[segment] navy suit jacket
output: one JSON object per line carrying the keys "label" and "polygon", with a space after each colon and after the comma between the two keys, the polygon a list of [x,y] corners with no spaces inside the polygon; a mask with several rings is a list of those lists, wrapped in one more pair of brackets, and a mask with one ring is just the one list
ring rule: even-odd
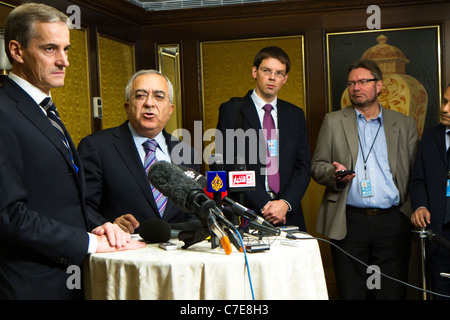
{"label": "navy suit jacket", "polygon": [[66,272],[69,265],[81,266],[88,249],[88,232],[98,225],[97,217],[92,217],[87,214],[84,201],[84,182],[83,169],[70,136],[65,132],[74,153],[74,160],[80,171],[76,173],[65,146],[47,117],[31,97],[13,81],[6,77],[0,90],[0,234],[1,241],[0,252],[0,299],[60,299],[83,298],[82,290],[68,290],[66,283],[71,273]]}
{"label": "navy suit jacket", "polygon": [[[292,207],[292,211],[288,212],[286,224],[299,226],[301,230],[306,231],[304,219],[301,205],[301,201],[310,181],[311,171],[310,151],[305,117],[302,109],[288,102],[277,99],[279,139],[279,157],[280,191],[277,197],[288,201]],[[261,127],[257,112],[251,96],[252,90],[244,97],[240,109],[236,110],[236,100],[232,99],[220,105],[217,129],[222,132],[223,142],[223,148],[220,148],[216,138],[216,154],[221,150],[224,156],[227,170],[232,170],[234,165],[229,165],[235,155],[245,157],[246,170],[255,171],[256,177],[256,187],[254,191],[244,192],[244,205],[258,213],[266,203],[271,200],[265,188],[265,175],[261,174],[261,169],[266,166],[259,160],[265,159],[266,146],[246,140],[243,156],[239,150],[238,144],[234,143],[234,155],[227,154],[227,137],[226,130],[241,128],[246,132],[250,129],[255,129],[260,143],[264,138],[259,139],[259,131]],[[241,124],[237,124],[238,119],[242,119]],[[249,150],[256,150],[256,154]]]}
{"label": "navy suit jacket", "polygon": [[[132,214],[140,223],[151,218],[160,218],[147,176],[142,164],[131,133],[128,127],[128,120],[121,125],[92,134],[82,139],[78,147],[79,154],[85,168],[86,184],[86,202],[89,207],[103,215],[108,220],[113,222],[115,218],[128,213]],[[173,201],[169,199],[162,219],[170,223],[182,222],[195,219],[195,214],[181,211]],[[193,168],[198,172],[200,168],[199,164],[194,164],[195,155],[192,147],[184,144],[184,148],[176,148],[178,159],[184,159],[183,155],[187,157],[187,161],[180,163],[184,166]],[[172,136],[163,130],[164,136],[172,159],[174,159],[175,146],[183,142],[176,140],[172,140]],[[188,155],[182,153],[189,150]]]}
{"label": "navy suit jacket", "polygon": [[[445,138],[445,126],[440,124],[424,132],[419,144],[413,171],[411,176],[410,189],[410,195],[413,211],[422,206],[426,207],[429,211],[431,215],[431,223],[429,228],[437,234],[441,234],[445,213],[446,201],[447,165],[447,160]],[[437,246],[432,241],[430,244],[430,250],[434,250]]]}

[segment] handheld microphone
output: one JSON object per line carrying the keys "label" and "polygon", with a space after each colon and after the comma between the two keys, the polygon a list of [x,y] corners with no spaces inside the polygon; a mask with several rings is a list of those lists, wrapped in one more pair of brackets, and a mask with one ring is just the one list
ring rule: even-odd
{"label": "handheld microphone", "polygon": [[241,157],[236,157],[234,166],[233,171],[229,171],[228,175],[229,187],[230,192],[234,192],[238,193],[239,191],[240,202],[243,202],[243,196],[242,191],[254,191],[256,184],[255,172],[246,170],[246,165],[244,159]]}
{"label": "handheld microphone", "polygon": [[222,193],[227,191],[226,177],[226,173],[224,170],[223,156],[220,154],[211,154],[208,161],[209,166],[210,170],[206,172],[207,180],[207,184],[206,191],[213,194],[213,199],[219,207],[221,205]]}
{"label": "handheld microphone", "polygon": [[171,228],[168,222],[164,220],[157,218],[152,218],[144,221],[141,225],[139,229],[139,234],[145,242],[152,243],[167,242],[171,237]]}

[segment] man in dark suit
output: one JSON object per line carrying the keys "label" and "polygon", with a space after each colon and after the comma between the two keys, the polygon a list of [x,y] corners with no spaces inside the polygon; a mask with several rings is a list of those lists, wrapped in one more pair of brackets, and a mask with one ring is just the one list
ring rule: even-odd
{"label": "man in dark suit", "polygon": [[50,89],[62,86],[64,82],[65,69],[68,65],[67,52],[70,46],[67,16],[49,6],[31,3],[16,7],[8,16],[5,33],[6,51],[12,65],[11,73],[3,82],[0,95],[0,235],[2,244],[0,248],[0,299],[67,299],[84,298],[83,290],[68,287],[68,267],[72,265],[79,268],[88,253],[143,247],[141,243],[134,241],[117,226],[107,223],[95,212],[88,213],[84,201],[85,191],[83,169],[70,136],[59,119],[50,117],[57,115],[49,103],[40,106],[41,101],[50,96]]}
{"label": "man in dark suit", "polygon": [[[448,182],[450,178],[449,152],[450,140],[450,85],[445,91],[442,99],[440,124],[424,132],[419,145],[416,159],[411,177],[410,192],[412,207],[414,211],[411,217],[411,221],[416,228],[428,228],[450,242],[450,221],[449,186]],[[432,291],[446,295],[450,295],[450,279],[439,276],[441,272],[450,273],[450,252],[445,248],[438,245],[434,242],[428,241],[426,246],[428,274],[430,278]],[[434,295],[435,300],[442,296]]]}
{"label": "man in dark suit", "polygon": [[181,211],[169,198],[164,209],[160,212],[144,168],[146,152],[142,144],[149,139],[153,139],[157,142],[156,155],[156,160],[172,162],[199,170],[199,165],[194,162],[195,155],[193,148],[189,146],[167,133],[164,128],[174,109],[173,100],[173,89],[172,85],[167,77],[155,70],[141,70],[131,77],[125,90],[126,101],[125,108],[129,120],[117,127],[104,130],[85,137],[80,142],[78,150],[85,169],[86,181],[86,196],[88,206],[99,212],[109,221],[114,221],[127,231],[132,233],[144,221],[151,218],[161,218],[166,221],[172,223],[182,222],[195,219],[194,214]]}
{"label": "man in dark suit", "polygon": [[[290,61],[288,56],[280,47],[265,47],[255,55],[252,71],[253,78],[257,81],[255,89],[248,92],[244,98],[234,98],[224,103],[220,107],[217,128],[223,137],[223,146],[216,137],[216,153],[223,153],[227,170],[232,170],[237,156],[245,159],[246,169],[256,173],[256,187],[254,191],[244,192],[244,205],[259,213],[267,220],[276,225],[291,225],[298,226],[301,230],[306,231],[306,227],[301,206],[301,200],[310,182],[310,154],[307,130],[304,113],[302,109],[290,103],[277,98],[277,94],[287,80],[290,67]],[[246,139],[244,150],[240,146],[241,141],[234,141],[230,138],[230,130],[242,129],[249,136],[254,135],[262,144],[255,143],[252,139]],[[273,127],[265,126],[266,121],[271,121]],[[264,135],[271,131],[275,133],[272,137]],[[230,145],[234,151],[233,155],[228,152]]]}

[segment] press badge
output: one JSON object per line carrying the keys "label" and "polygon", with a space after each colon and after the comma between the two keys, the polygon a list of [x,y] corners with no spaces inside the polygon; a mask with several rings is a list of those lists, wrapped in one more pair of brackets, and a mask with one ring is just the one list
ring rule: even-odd
{"label": "press badge", "polygon": [[364,198],[368,197],[372,197],[373,195],[373,191],[372,187],[371,182],[370,180],[364,180],[360,181],[361,192],[361,196]]}
{"label": "press badge", "polygon": [[268,150],[269,152],[269,156],[272,157],[277,157],[278,155],[278,149],[277,140],[268,140],[267,143]]}
{"label": "press badge", "polygon": [[448,175],[446,190],[446,197],[450,197],[450,172],[449,170]]}

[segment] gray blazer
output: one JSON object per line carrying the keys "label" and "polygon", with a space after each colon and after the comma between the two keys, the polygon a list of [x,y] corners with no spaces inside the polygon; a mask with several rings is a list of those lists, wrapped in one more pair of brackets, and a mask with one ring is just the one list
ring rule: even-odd
{"label": "gray blazer", "polygon": [[[340,240],[344,238],[347,232],[346,225],[346,207],[347,197],[350,185],[338,186],[334,178],[335,169],[331,162],[337,161],[349,169],[355,167],[359,148],[356,115],[354,107],[350,106],[342,110],[326,114],[320,130],[316,147],[312,160],[312,177],[318,183],[326,187],[322,202],[319,211],[316,231],[332,239]],[[418,132],[414,119],[398,112],[383,108],[383,119],[388,151],[388,158],[394,182],[400,193],[400,210],[409,217],[412,211],[408,195],[408,184],[418,143]]]}

